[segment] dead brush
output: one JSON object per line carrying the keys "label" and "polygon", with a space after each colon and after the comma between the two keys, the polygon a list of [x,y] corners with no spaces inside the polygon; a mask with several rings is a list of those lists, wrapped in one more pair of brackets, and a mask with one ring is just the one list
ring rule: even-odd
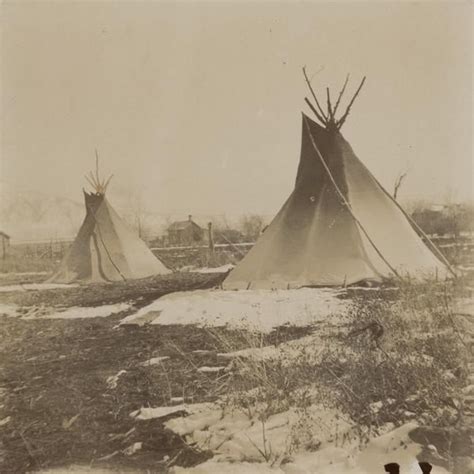
{"label": "dead brush", "polygon": [[309,352],[303,351],[297,356],[297,360],[289,364],[284,356],[276,358],[258,357],[258,351],[270,346],[266,344],[267,338],[261,333],[246,331],[222,331],[215,328],[209,330],[213,336],[219,349],[228,353],[244,349],[254,351],[254,355],[233,357],[228,367],[229,378],[228,383],[228,391],[224,395],[225,403],[242,408],[251,418],[256,415],[262,419],[290,408],[295,402],[291,398],[293,393],[298,389],[307,384],[308,376],[310,379],[313,367],[309,356]]}
{"label": "dead brush", "polygon": [[[234,358],[230,366],[224,399],[226,404],[242,409],[250,418],[255,417],[264,422],[271,415],[291,409],[300,410],[302,425],[294,433],[293,447],[305,445],[317,448],[317,440],[305,435],[304,424],[312,425],[304,408],[319,402],[326,407],[335,407],[352,418],[355,434],[363,444],[388,423],[399,425],[412,420],[439,426],[455,425],[460,415],[458,394],[466,379],[467,349],[463,343],[461,331],[455,324],[453,305],[462,288],[456,285],[436,282],[426,282],[422,284],[405,284],[387,297],[384,292],[373,292],[355,298],[355,303],[347,318],[348,323],[337,338],[325,340],[322,347],[307,346],[296,354],[273,357],[246,356]],[[228,353],[245,347],[255,349],[255,355],[266,345],[267,339],[263,335],[238,332],[231,335],[214,330],[214,336],[219,347]]]}
{"label": "dead brush", "polygon": [[[273,341],[271,336],[243,331],[227,332],[213,328],[212,332],[220,349],[230,353],[243,348],[251,351],[242,356],[233,357],[228,369],[227,390],[220,399],[224,409],[242,411],[250,419],[262,425],[262,440],[255,446],[264,461],[273,466],[286,462],[291,454],[299,449],[316,450],[321,444],[316,434],[319,428],[319,422],[312,417],[309,410],[314,403],[329,407],[331,402],[326,393],[317,383],[320,378],[320,369],[316,363],[325,348],[319,347],[304,347],[299,351],[291,351],[288,355],[283,351],[277,356],[260,356],[267,349],[276,347],[267,345],[269,340]],[[289,428],[285,449],[281,452],[274,450],[265,435],[269,418],[287,411],[294,413],[294,420]],[[306,329],[306,335],[312,330]]]}
{"label": "dead brush", "polygon": [[6,258],[0,260],[0,273],[10,273],[33,272],[45,272],[49,273],[54,271],[57,267],[59,262],[55,259],[52,259],[44,256],[28,255],[20,252],[15,249],[11,249],[10,254],[6,256]]}
{"label": "dead brush", "polygon": [[[464,382],[462,367],[467,362],[467,353],[452,319],[452,305],[456,295],[452,286],[428,282],[421,285],[403,285],[396,300],[387,301],[380,298],[359,300],[352,314],[355,329],[349,332],[347,344],[352,356],[343,358],[331,356],[327,358],[327,367],[341,380],[333,379],[337,389],[335,394],[341,408],[361,424],[378,427],[387,422],[400,424],[410,419],[441,425],[452,424],[457,421],[459,414],[455,400]],[[343,389],[341,382],[359,396],[355,397],[347,390]],[[331,383],[331,376],[327,375],[327,384]]]}

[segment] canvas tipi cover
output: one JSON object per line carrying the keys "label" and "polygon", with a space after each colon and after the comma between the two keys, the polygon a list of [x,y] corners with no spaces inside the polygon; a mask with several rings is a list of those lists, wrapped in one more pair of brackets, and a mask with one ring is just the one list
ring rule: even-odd
{"label": "canvas tipi cover", "polygon": [[282,208],[251,250],[227,277],[223,284],[224,289],[269,289],[292,288],[307,286],[330,286],[349,285],[366,280],[379,281],[393,277],[446,277],[450,270],[440,254],[435,255],[420,237],[412,222],[390,195],[382,187],[354,153],[349,143],[343,138],[335,121],[323,127],[303,114],[301,154],[294,189]]}
{"label": "canvas tipi cover", "polygon": [[122,281],[147,277],[152,275],[165,274],[171,272],[153,254],[143,241],[125,224],[107,200],[103,192],[93,193],[84,192],[86,208],[86,216],[78,233],[71,247],[61,263],[60,268],[50,281],[67,283],[77,280],[81,280],[93,282],[110,281]]}

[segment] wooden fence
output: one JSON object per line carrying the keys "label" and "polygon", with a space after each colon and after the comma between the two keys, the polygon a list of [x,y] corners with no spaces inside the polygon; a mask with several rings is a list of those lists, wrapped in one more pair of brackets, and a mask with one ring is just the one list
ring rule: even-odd
{"label": "wooden fence", "polygon": [[[254,242],[228,243],[214,244],[212,254],[208,245],[184,246],[171,246],[151,247],[151,251],[167,265],[171,268],[177,269],[188,266],[217,266],[229,263],[237,263],[253,246]],[[27,259],[46,259],[56,262],[62,259],[72,242],[68,240],[51,239],[47,241],[36,242],[32,241],[11,244],[11,252]],[[435,237],[430,238],[453,265],[474,265],[474,237],[464,237],[456,239],[447,237]]]}

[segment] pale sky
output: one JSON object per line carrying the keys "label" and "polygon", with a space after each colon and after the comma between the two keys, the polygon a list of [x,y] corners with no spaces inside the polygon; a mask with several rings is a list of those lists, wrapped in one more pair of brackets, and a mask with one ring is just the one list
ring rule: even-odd
{"label": "pale sky", "polygon": [[80,201],[85,173],[94,167],[94,149],[98,148],[103,170],[115,174],[109,193],[111,199],[127,193],[140,194],[147,208],[157,212],[210,213],[277,212],[292,189],[300,152],[301,110],[310,114],[303,101],[307,91],[300,68],[304,65],[315,74],[313,83],[322,96],[328,84],[336,95],[348,72],[352,78],[349,88],[352,92],[364,74],[367,82],[342,130],[360,159],[391,192],[397,173],[410,169],[400,197],[442,200],[449,193],[458,200],[472,198],[472,7],[470,2],[426,3],[379,2],[179,2],[16,2],[3,2],[1,59],[2,69],[1,184],[18,189],[36,190]]}

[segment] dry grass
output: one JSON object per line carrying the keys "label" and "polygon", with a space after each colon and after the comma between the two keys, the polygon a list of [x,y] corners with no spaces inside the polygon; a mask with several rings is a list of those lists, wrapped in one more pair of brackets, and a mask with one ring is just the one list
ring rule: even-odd
{"label": "dry grass", "polygon": [[[170,403],[170,394],[177,396],[186,390],[190,397],[206,398],[210,381],[191,371],[187,360],[176,356],[176,352],[170,345],[170,340],[188,350],[203,347],[205,334],[192,328],[161,327],[127,328],[113,329],[123,315],[85,320],[24,320],[3,317],[0,329],[0,392],[3,416],[11,416],[11,421],[1,428],[3,449],[0,444],[0,472],[25,472],[34,469],[78,463],[117,467],[130,466],[162,472],[166,470],[165,454],[175,458],[175,462],[190,466],[208,456],[187,447],[181,438],[164,429],[163,423],[137,422],[128,415],[142,406]],[[85,285],[78,288],[1,295],[2,301],[26,306],[43,304],[71,306],[79,304],[91,306],[130,300],[138,307],[169,292],[200,287],[212,287],[220,281],[221,275],[175,274],[165,277],[157,277],[136,282],[101,285]],[[141,363],[159,354],[171,356],[170,362],[160,367],[141,367]],[[127,369],[115,390],[107,390],[107,377]],[[143,449],[134,456],[126,456],[120,451],[137,441],[143,442]],[[169,384],[162,383],[168,373]]]}
{"label": "dry grass", "polygon": [[49,258],[31,257],[27,257],[20,252],[13,250],[3,259],[0,259],[0,273],[11,273],[34,272],[45,272],[52,273],[58,266],[59,262]]}
{"label": "dry grass", "polygon": [[[353,296],[356,302],[352,311],[338,328],[320,338],[309,339],[311,343],[295,353],[287,350],[280,356],[267,359],[244,357],[235,359],[227,387],[226,403],[237,407],[264,422],[269,416],[289,409],[300,410],[301,419],[293,434],[293,445],[304,445],[304,449],[314,449],[303,439],[312,422],[306,410],[311,404],[320,404],[329,408],[335,408],[352,419],[362,444],[389,422],[396,426],[415,420],[421,424],[444,428],[460,426],[463,422],[463,403],[460,397],[461,390],[467,383],[467,369],[470,353],[456,320],[453,299],[465,294],[465,286],[458,284],[440,284],[432,282],[420,285],[407,284],[395,291],[362,291]],[[236,351],[244,345],[258,350],[266,344],[259,335],[247,336],[244,344],[241,335],[229,340],[230,334],[213,331],[213,335],[226,351]],[[318,334],[318,328],[305,328],[304,332]]]}

